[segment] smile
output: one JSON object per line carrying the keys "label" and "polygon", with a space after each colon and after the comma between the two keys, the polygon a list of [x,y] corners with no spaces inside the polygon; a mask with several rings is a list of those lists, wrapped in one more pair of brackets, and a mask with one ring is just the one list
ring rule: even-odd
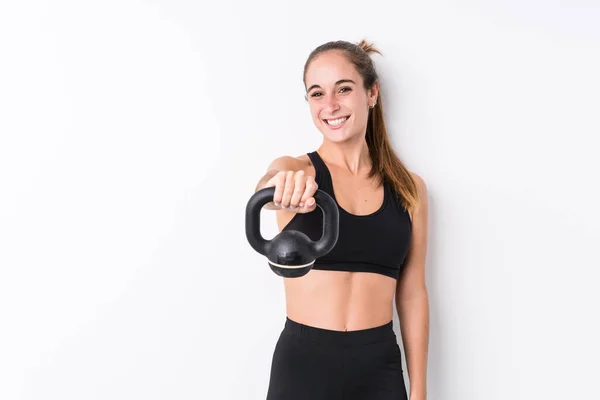
{"label": "smile", "polygon": [[342,125],[348,118],[348,116],[343,117],[334,119],[325,119],[324,121],[329,125],[333,127],[338,127]]}

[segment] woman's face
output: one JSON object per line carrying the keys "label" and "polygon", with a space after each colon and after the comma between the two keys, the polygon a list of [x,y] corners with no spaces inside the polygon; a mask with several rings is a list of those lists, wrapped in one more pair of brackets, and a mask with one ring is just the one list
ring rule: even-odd
{"label": "woman's face", "polygon": [[354,67],[340,51],[329,51],[318,56],[311,62],[307,70],[305,80],[307,91],[307,97],[313,121],[318,129],[328,139],[335,142],[341,142],[358,137],[364,137],[369,113],[369,107],[375,103],[377,96],[377,85],[372,89],[368,91],[364,89],[363,80]]}

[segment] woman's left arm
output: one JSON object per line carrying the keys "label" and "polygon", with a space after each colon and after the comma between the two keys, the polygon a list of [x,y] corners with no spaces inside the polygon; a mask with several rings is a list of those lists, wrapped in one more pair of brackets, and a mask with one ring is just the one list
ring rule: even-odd
{"label": "woman's left arm", "polygon": [[426,400],[427,394],[427,366],[429,335],[429,305],[425,279],[425,270],[428,235],[428,212],[427,189],[423,179],[418,175],[411,173],[419,191],[421,201],[419,206],[414,212],[412,219],[412,230],[411,243],[402,275],[398,280],[395,299],[399,320],[410,385],[410,400]]}

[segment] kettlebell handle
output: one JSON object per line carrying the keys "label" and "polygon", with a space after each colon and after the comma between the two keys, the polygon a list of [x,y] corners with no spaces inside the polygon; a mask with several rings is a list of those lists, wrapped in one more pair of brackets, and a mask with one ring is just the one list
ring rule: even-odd
{"label": "kettlebell handle", "polygon": [[[314,195],[317,206],[321,208],[323,215],[323,224],[322,237],[317,242],[312,241],[315,259],[330,252],[337,242],[339,233],[339,211],[336,203],[330,195],[318,188]],[[267,240],[261,235],[260,218],[260,212],[263,206],[272,201],[275,191],[275,187],[268,187],[260,190],[253,194],[246,206],[246,233],[247,239],[253,249],[262,255],[266,255],[269,251],[272,240]]]}

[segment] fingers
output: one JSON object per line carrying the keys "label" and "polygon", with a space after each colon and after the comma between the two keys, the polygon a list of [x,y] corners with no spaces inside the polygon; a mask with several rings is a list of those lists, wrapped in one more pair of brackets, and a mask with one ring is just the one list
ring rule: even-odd
{"label": "fingers", "polygon": [[294,177],[295,173],[294,171],[287,171],[285,175],[285,182],[283,185],[283,194],[281,202],[281,207],[285,208],[289,208],[294,190],[295,185],[295,181]]}
{"label": "fingers", "polygon": [[289,211],[301,213],[305,213],[313,211],[316,206],[316,202],[313,196],[318,188],[316,183],[314,177],[307,175],[303,170],[297,171],[280,171],[265,184],[265,187],[275,187],[273,198],[273,204],[277,207]]}
{"label": "fingers", "polygon": [[308,176],[305,180],[305,186],[300,202],[300,208],[301,206],[300,212],[304,213],[313,211],[316,207],[316,203],[314,195],[318,188],[317,184],[312,176]]}
{"label": "fingers", "polygon": [[284,191],[285,179],[286,175],[286,171],[280,171],[275,175],[265,184],[265,188],[268,187],[275,187],[273,198],[273,204],[279,207],[281,204]]}
{"label": "fingers", "polygon": [[300,203],[305,190],[306,180],[304,171],[297,171],[294,176],[294,186],[293,191],[289,205],[290,209],[295,210],[300,207]]}

